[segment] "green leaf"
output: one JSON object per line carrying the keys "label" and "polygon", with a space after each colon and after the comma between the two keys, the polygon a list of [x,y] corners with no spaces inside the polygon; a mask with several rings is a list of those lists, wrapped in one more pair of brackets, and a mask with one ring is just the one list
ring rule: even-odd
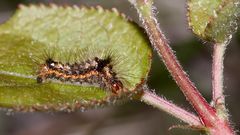
{"label": "green leaf", "polygon": [[231,38],[233,33],[237,31],[238,21],[240,13],[240,4],[239,0],[188,0],[188,18],[189,24],[192,30],[196,35],[205,40],[216,43],[227,43],[229,42]]}
{"label": "green leaf", "polygon": [[[132,95],[137,92],[137,88],[145,81],[151,65],[151,50],[148,42],[140,29],[135,24],[128,21],[124,16],[120,14],[114,9],[111,11],[105,10],[100,7],[95,8],[63,7],[54,5],[48,6],[41,5],[39,6],[31,5],[30,7],[22,6],[10,20],[4,24],[0,25],[0,106],[9,108],[13,108],[20,111],[32,111],[36,110],[43,111],[60,110],[69,111],[107,104],[114,103],[116,99],[122,98],[127,95]],[[46,63],[46,59],[50,57],[55,61],[67,64],[72,64],[78,62],[83,62],[97,57],[101,58],[107,55],[114,58],[111,63],[114,71],[119,79],[123,84],[124,92],[117,95],[98,86],[101,84],[82,84],[63,82],[56,80],[49,80],[43,83],[37,83],[36,79],[41,65]]]}

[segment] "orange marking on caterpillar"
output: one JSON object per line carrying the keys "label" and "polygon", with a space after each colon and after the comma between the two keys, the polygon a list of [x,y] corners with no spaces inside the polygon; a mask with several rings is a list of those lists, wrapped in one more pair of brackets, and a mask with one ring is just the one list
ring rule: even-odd
{"label": "orange marking on caterpillar", "polygon": [[69,81],[73,83],[78,83],[76,82],[83,83],[87,83],[92,84],[96,83],[103,87],[112,91],[112,93],[117,94],[118,92],[119,91],[123,89],[123,85],[121,81],[116,77],[116,73],[112,71],[112,65],[110,65],[110,58],[104,59],[100,59],[96,57],[95,56],[94,60],[83,62],[79,64],[78,63],[70,64],[63,64],[59,62],[56,62],[51,59],[47,59],[45,64],[40,65],[40,69],[38,73],[37,82],[41,83],[45,80],[50,79],[54,79],[62,81]]}

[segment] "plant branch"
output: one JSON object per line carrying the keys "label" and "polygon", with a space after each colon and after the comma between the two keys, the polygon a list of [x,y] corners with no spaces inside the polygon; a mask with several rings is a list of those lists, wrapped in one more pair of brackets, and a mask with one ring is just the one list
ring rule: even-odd
{"label": "plant branch", "polygon": [[148,104],[153,106],[166,112],[183,121],[187,123],[192,126],[203,126],[198,117],[192,113],[189,112],[177,106],[169,101],[168,101],[165,99],[160,97],[148,90],[144,90],[143,94],[141,98],[142,101],[147,103]]}
{"label": "plant branch", "polygon": [[226,45],[224,44],[220,44],[216,43],[215,45],[214,43],[213,56],[212,74],[212,83],[213,89],[212,94],[213,98],[212,99],[215,106],[218,112],[218,113],[226,115],[227,111],[226,113],[225,104],[225,100],[223,92],[223,77],[224,59],[224,55],[226,47]]}
{"label": "plant branch", "polygon": [[188,101],[192,104],[193,108],[196,110],[204,124],[209,127],[209,126],[213,126],[213,123],[215,123],[217,119],[215,118],[217,117],[214,109],[210,106],[199,92],[192,82],[190,80],[187,75],[183,70],[182,66],[179,63],[168,43],[166,39],[162,33],[159,27],[152,10],[152,1],[150,0],[130,0],[131,4],[132,2],[136,8],[137,9],[144,26],[150,38],[150,40],[153,46],[157,51],[158,53],[162,58],[168,70],[171,74],[178,85],[186,97]]}
{"label": "plant branch", "polygon": [[137,10],[144,27],[148,34],[150,38],[150,40],[153,46],[157,51],[158,53],[162,58],[167,68],[171,75],[174,79],[187,99],[191,104],[198,114],[205,127],[207,128],[206,132],[213,135],[233,135],[235,134],[229,123],[227,119],[222,119],[222,117],[218,115],[217,114],[215,108],[211,107],[202,96],[194,85],[190,80],[187,75],[183,70],[182,66],[179,63],[168,43],[166,39],[162,33],[159,27],[155,17],[153,13],[152,0],[129,0],[135,7]]}

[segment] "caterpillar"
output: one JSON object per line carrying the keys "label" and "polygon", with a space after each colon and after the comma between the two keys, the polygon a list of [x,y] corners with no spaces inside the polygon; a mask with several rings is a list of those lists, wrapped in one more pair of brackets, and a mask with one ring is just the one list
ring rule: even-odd
{"label": "caterpillar", "polygon": [[83,62],[78,63],[76,62],[72,64],[66,63],[66,64],[59,62],[55,61],[51,58],[46,59],[45,63],[40,65],[40,69],[38,73],[37,80],[38,83],[41,83],[48,79],[54,79],[59,80],[63,82],[79,83],[81,84],[85,83],[90,84],[99,84],[101,88],[103,88],[107,90],[109,90],[114,94],[116,94],[123,89],[123,83],[118,79],[116,74],[113,70],[113,65],[110,64],[112,59],[109,57],[104,58],[106,59],[97,58],[99,57],[95,57],[91,60],[89,59]]}

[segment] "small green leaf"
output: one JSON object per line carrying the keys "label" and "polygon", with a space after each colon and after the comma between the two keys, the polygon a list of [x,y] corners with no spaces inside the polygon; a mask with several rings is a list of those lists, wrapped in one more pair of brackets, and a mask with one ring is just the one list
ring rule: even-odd
{"label": "small green leaf", "polygon": [[[14,109],[22,111],[32,111],[37,110],[41,111],[62,110],[72,111],[78,109],[84,109],[88,107],[97,106],[115,102],[115,99],[121,98],[128,93],[133,94],[136,92],[138,86],[144,83],[150,68],[151,62],[151,50],[148,42],[140,29],[135,24],[128,21],[124,16],[120,14],[114,9],[111,11],[105,10],[100,7],[95,8],[63,7],[54,5],[48,6],[41,5],[37,6],[32,5],[28,7],[22,6],[10,20],[4,24],[0,25],[0,106]],[[114,57],[112,62],[113,70],[122,83],[125,90],[122,95],[115,95],[109,91],[104,89],[96,84],[90,84],[84,85],[75,83],[63,82],[56,80],[52,80],[42,83],[37,83],[37,77],[40,66],[46,62],[47,57],[54,57],[54,60],[63,63],[68,63],[72,64],[80,61],[84,61],[98,57],[102,57],[109,54]]]}
{"label": "small green leaf", "polygon": [[237,31],[238,21],[240,13],[240,4],[239,0],[188,0],[188,18],[189,24],[193,32],[201,38],[208,41],[216,43],[225,43],[229,42],[231,38],[233,33]]}

